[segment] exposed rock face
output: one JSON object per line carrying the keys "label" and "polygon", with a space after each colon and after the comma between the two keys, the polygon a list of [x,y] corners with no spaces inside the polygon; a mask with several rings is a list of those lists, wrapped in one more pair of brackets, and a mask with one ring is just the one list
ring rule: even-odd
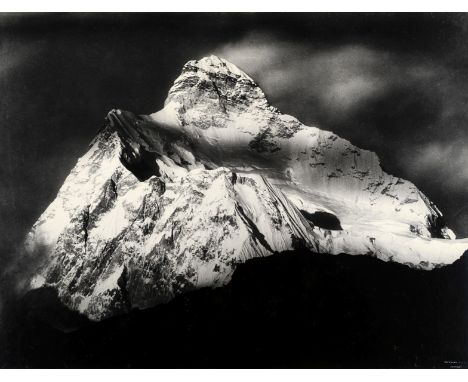
{"label": "exposed rock face", "polygon": [[138,307],[143,308],[169,300],[178,294],[205,286],[220,286],[228,282],[237,265],[251,258],[299,248],[308,248],[319,253],[371,254],[385,261],[391,260],[426,269],[453,263],[468,247],[468,240],[455,240],[452,232],[443,225],[441,212],[411,183],[383,172],[374,153],[360,149],[330,132],[307,126],[269,105],[262,91],[251,78],[233,65],[215,56],[188,62],[171,89],[163,109],[149,116],[137,116],[127,111],[113,110],[107,115],[106,124],[67,178],[54,201],[37,221],[26,239],[25,247],[30,256],[45,248],[46,255],[32,276],[29,287],[53,286],[66,305],[98,320]]}

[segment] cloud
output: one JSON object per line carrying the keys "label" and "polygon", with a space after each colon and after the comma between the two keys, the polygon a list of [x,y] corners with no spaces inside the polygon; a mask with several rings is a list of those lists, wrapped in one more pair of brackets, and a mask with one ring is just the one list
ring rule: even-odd
{"label": "cloud", "polygon": [[448,190],[468,189],[468,148],[464,141],[450,141],[448,142],[433,142],[418,148],[411,154],[412,158],[408,163],[409,170],[413,172],[419,178],[431,178],[443,181],[444,185]]}
{"label": "cloud", "polygon": [[348,116],[356,107],[369,100],[381,96],[396,84],[427,80],[435,75],[435,69],[420,63],[414,64],[407,59],[388,52],[358,44],[349,44],[338,46],[319,46],[276,40],[266,35],[254,33],[237,42],[224,45],[218,48],[216,53],[239,66],[256,79],[270,98],[274,101],[287,106],[287,99],[295,93],[317,108],[324,109],[330,113],[338,113],[342,117]]}

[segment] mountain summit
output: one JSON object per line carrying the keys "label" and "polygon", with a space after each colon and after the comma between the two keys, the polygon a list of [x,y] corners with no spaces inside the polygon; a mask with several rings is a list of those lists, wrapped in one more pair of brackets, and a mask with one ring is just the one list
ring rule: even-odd
{"label": "mountain summit", "polygon": [[358,148],[333,133],[304,125],[292,116],[283,114],[268,103],[264,93],[250,77],[234,65],[215,55],[196,61],[189,61],[170,89],[163,109],[148,116],[137,116],[128,111],[113,110],[108,113],[105,124],[65,181],[56,198],[36,222],[25,240],[25,252],[34,265],[26,289],[53,287],[64,304],[96,321],[137,308],[146,308],[169,300],[181,293],[207,286],[215,287],[227,284],[238,264],[253,258],[301,248],[318,253],[368,254],[385,261],[393,261],[428,270],[454,262],[468,247],[468,240],[457,240],[443,222],[442,213],[412,183],[384,172],[375,153]]}

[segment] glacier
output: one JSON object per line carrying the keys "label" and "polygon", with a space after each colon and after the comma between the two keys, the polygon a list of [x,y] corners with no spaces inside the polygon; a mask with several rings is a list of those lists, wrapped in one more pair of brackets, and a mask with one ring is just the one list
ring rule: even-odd
{"label": "glacier", "polygon": [[[66,306],[96,321],[137,308],[142,309],[169,301],[177,295],[203,287],[219,287],[229,282],[237,266],[250,259],[297,249],[309,249],[313,253],[367,255],[425,270],[452,264],[468,249],[468,239],[456,239],[454,233],[444,224],[442,212],[411,182],[383,172],[376,153],[358,148],[333,133],[306,125],[272,107],[256,82],[233,64],[214,55],[186,63],[170,90],[163,109],[150,115],[138,115],[122,110],[111,110],[106,117],[104,125],[64,182],[56,198],[35,223],[24,242],[25,260],[34,259],[34,266],[20,287],[24,291],[44,287],[52,287]],[[338,224],[331,228],[321,222],[320,216],[331,216]]]}

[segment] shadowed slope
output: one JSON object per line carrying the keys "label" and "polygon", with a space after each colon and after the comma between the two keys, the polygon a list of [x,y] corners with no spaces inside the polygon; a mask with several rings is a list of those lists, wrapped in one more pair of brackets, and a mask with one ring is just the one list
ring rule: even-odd
{"label": "shadowed slope", "polygon": [[[238,267],[230,284],[214,290],[207,288],[184,295],[157,307],[86,325],[75,332],[65,333],[52,327],[58,323],[30,304],[20,309],[14,321],[17,327],[10,329],[9,344],[4,353],[3,366],[14,367],[132,367],[156,368],[177,367],[275,367],[467,367],[468,358],[466,343],[468,336],[468,298],[465,285],[468,272],[467,254],[452,265],[429,272],[414,270],[399,264],[387,264],[367,256],[321,255],[297,251],[269,257],[253,259]],[[71,323],[81,322],[77,315]]]}

